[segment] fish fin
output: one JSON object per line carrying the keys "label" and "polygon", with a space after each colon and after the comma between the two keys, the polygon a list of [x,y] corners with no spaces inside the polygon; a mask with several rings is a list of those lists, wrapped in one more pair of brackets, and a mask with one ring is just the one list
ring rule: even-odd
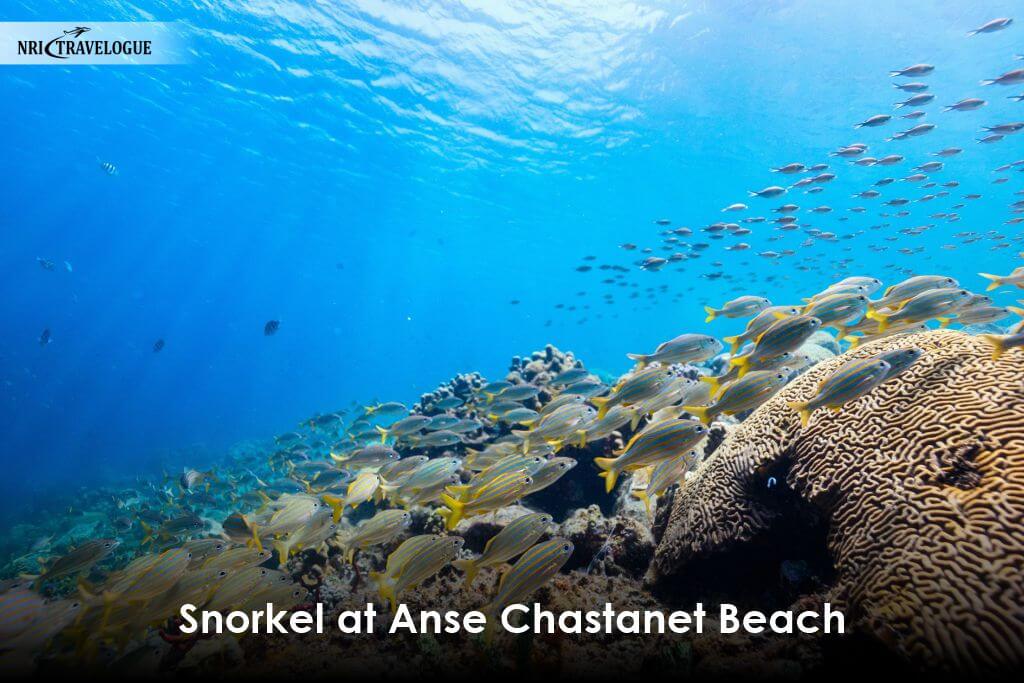
{"label": "fish fin", "polygon": [[598,475],[605,479],[606,487],[606,492],[609,493],[614,489],[619,473],[612,467],[616,459],[612,458],[604,458],[598,457],[593,460],[602,470]]}
{"label": "fish fin", "polygon": [[257,550],[262,551],[263,549],[262,543],[259,537],[258,531],[259,527],[258,524],[252,523],[250,529],[251,527],[252,539],[253,543]]}
{"label": "fish fin", "polygon": [[397,608],[397,597],[395,593],[395,588],[394,584],[384,573],[374,572],[370,572],[369,578],[378,583],[378,593],[381,598],[390,608],[393,613]]}
{"label": "fish fin", "polygon": [[707,314],[705,321],[705,323],[709,323],[716,319],[718,312],[717,310],[709,306],[704,306],[704,309]]}
{"label": "fish fin", "polygon": [[695,416],[704,424],[709,424],[713,417],[709,406],[684,406],[683,410],[688,413]]}
{"label": "fish fin", "polygon": [[465,574],[465,584],[468,586],[473,583],[479,571],[476,560],[472,559],[460,559],[452,562],[453,566],[461,571]]}
{"label": "fish fin", "polygon": [[610,398],[594,397],[589,400],[598,408],[597,419],[601,419],[607,414],[609,406],[608,405]]}
{"label": "fish fin", "polygon": [[279,564],[281,567],[285,566],[291,551],[291,544],[285,540],[274,540],[273,546],[279,557]]}
{"label": "fish fin", "polygon": [[626,353],[627,357],[637,363],[637,370],[643,370],[646,366],[649,361],[649,357],[643,354],[638,354]]}
{"label": "fish fin", "polygon": [[981,275],[980,276],[991,281],[985,291],[990,291],[996,289],[1002,285],[1002,278],[999,276],[982,272],[977,274]]}
{"label": "fish fin", "polygon": [[953,318],[945,317],[940,317],[936,318],[940,323],[940,328],[943,329],[948,328],[953,321]]}
{"label": "fish fin", "polygon": [[723,341],[730,344],[730,352],[734,355],[739,348],[741,343],[739,334],[734,336],[729,336],[723,337]]}
{"label": "fish fin", "polygon": [[153,529],[144,521],[140,520],[140,526],[142,527],[144,534],[142,540],[140,541],[140,545],[145,545],[148,543],[153,543],[155,540],[153,533]]}
{"label": "fish fin", "polygon": [[792,409],[798,413],[801,421],[801,427],[806,427],[810,418],[812,411],[809,407],[810,404],[806,402],[788,402],[787,405]]}
{"label": "fish fin", "polygon": [[388,430],[378,425],[375,425],[375,429],[380,433],[381,437],[381,444],[385,443],[388,435]]}
{"label": "fish fin", "polygon": [[869,309],[865,315],[868,318],[877,322],[878,324],[878,332],[884,332],[889,326],[889,316],[881,313],[876,310],[871,310]]}
{"label": "fish fin", "polygon": [[333,510],[332,519],[336,524],[340,519],[344,510],[345,505],[345,501],[344,497],[327,494],[323,496],[324,502]]}
{"label": "fish fin", "polygon": [[650,497],[646,489],[642,490],[632,491],[632,495],[642,501],[644,504],[647,515],[649,519],[651,515],[651,511],[650,507],[651,503]]}
{"label": "fish fin", "polygon": [[1024,318],[1024,308],[1019,307],[1015,306],[1007,306],[1007,309],[1016,315]]}
{"label": "fish fin", "polygon": [[453,530],[462,519],[465,506],[463,502],[456,500],[446,493],[442,493],[440,497],[441,503],[448,508],[447,512],[444,508],[437,510],[445,521],[447,530]]}
{"label": "fish fin", "polygon": [[579,435],[578,448],[585,448],[587,444],[587,434],[586,430],[578,430],[575,432]]}
{"label": "fish fin", "polygon": [[701,376],[700,381],[710,384],[713,392],[717,390],[721,384],[721,379],[717,376],[708,375],[706,376]]}
{"label": "fish fin", "polygon": [[639,423],[644,416],[643,414],[636,410],[633,410],[633,415],[630,420],[631,430],[635,431]]}
{"label": "fish fin", "polygon": [[737,356],[730,359],[729,363],[730,367],[739,367],[739,377],[744,376],[750,369],[751,365],[750,354]]}
{"label": "fish fin", "polygon": [[448,486],[445,490],[451,494],[455,498],[459,500],[466,500],[462,495],[468,493],[470,489],[469,485],[454,485]]}
{"label": "fish fin", "polygon": [[1002,337],[998,335],[988,334],[981,334],[980,336],[993,347],[992,356],[993,361],[998,360],[1006,350],[1006,348]]}

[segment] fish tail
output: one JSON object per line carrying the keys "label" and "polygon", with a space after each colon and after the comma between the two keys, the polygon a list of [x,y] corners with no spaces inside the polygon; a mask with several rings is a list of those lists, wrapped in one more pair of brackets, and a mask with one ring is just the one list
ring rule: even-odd
{"label": "fish tail", "polygon": [[704,424],[709,424],[713,418],[713,414],[711,410],[712,406],[684,406],[683,410],[699,419]]}
{"label": "fish tail", "polygon": [[993,347],[992,356],[993,361],[998,360],[1006,350],[1006,348],[1003,337],[999,335],[987,334],[979,335]]}
{"label": "fish tail", "polygon": [[721,379],[717,376],[713,376],[709,375],[707,376],[701,376],[700,381],[710,384],[712,388],[713,393],[717,391],[721,384]]}
{"label": "fish tail", "polygon": [[887,330],[889,326],[889,316],[881,313],[875,310],[870,310],[866,313],[866,317],[877,322],[878,324],[878,331],[883,332]]}
{"label": "fish tail", "polygon": [[649,519],[651,515],[651,510],[650,506],[651,504],[650,497],[646,489],[631,492],[633,496],[641,500],[644,504],[647,515]]}
{"label": "fish tail", "polygon": [[987,279],[991,281],[985,291],[989,291],[999,288],[1003,283],[1003,279],[999,276],[986,273],[981,272],[983,273],[979,273],[980,276]]}
{"label": "fish tail", "polygon": [[736,356],[730,359],[729,363],[730,367],[739,367],[739,376],[741,377],[749,371],[751,364],[749,353],[748,355]]}
{"label": "fish tail", "polygon": [[809,402],[788,402],[787,405],[799,414],[802,427],[806,427],[812,412]]}
{"label": "fish tail", "polygon": [[634,411],[630,421],[631,430],[635,431],[641,419],[643,419],[644,415],[638,411]]}
{"label": "fish tail", "polygon": [[479,571],[476,560],[472,559],[453,560],[453,566],[461,571],[465,573],[465,583],[468,587],[473,583]]}
{"label": "fish tail", "polygon": [[379,407],[375,406],[364,406],[364,410],[366,415],[371,415],[377,411]]}
{"label": "fish tail", "polygon": [[284,540],[279,539],[273,542],[274,551],[279,555],[279,564],[282,568],[286,563],[291,550],[290,544]]}
{"label": "fish tail", "polygon": [[461,520],[463,516],[465,505],[464,503],[455,499],[446,493],[442,493],[440,497],[441,502],[448,508],[447,511],[443,508],[438,511],[445,520],[447,530],[453,530]]}
{"label": "fish tail", "polygon": [[577,430],[577,434],[579,435],[578,448],[585,448],[587,444],[587,434],[586,430]]}
{"label": "fish tail", "polygon": [[649,361],[649,357],[643,354],[638,354],[626,353],[627,357],[637,363],[637,370],[643,370],[646,366]]}
{"label": "fish tail", "polygon": [[613,466],[616,458],[604,458],[598,457],[593,460],[602,470],[598,475],[605,479],[606,487],[606,492],[609,493],[614,489],[619,472]]}
{"label": "fish tail", "polygon": [[734,336],[729,336],[723,337],[723,341],[730,345],[730,352],[734,355],[739,348],[741,343],[739,334]]}
{"label": "fish tail", "polygon": [[446,487],[446,491],[453,497],[461,501],[465,501],[465,496],[469,491],[469,485],[454,485]]}
{"label": "fish tail", "polygon": [[345,504],[345,500],[343,497],[331,495],[323,495],[324,502],[332,509],[333,513],[332,518],[334,523],[337,523],[340,519],[344,510]]}
{"label": "fish tail", "polygon": [[940,323],[940,328],[943,329],[948,328],[953,321],[953,319],[949,317],[940,317],[936,318]]}
{"label": "fish tail", "polygon": [[985,79],[981,81],[980,80],[980,84],[984,86],[991,85],[997,82],[993,79]]}
{"label": "fish tail", "polygon": [[708,314],[704,322],[709,323],[716,319],[718,312],[717,310],[709,306],[704,306],[704,310]]}
{"label": "fish tail", "polygon": [[598,408],[597,419],[602,419],[607,413],[609,408],[609,404],[610,398],[594,397],[589,400]]}
{"label": "fish tail", "polygon": [[251,526],[252,541],[254,546],[256,547],[258,551],[262,551],[263,547],[258,533],[259,525],[254,523]]}
{"label": "fish tail", "polygon": [[379,426],[380,425],[375,425],[375,429],[380,433],[381,437],[381,443],[384,444],[388,435],[388,430]]}
{"label": "fish tail", "polygon": [[370,580],[378,583],[378,593],[382,600],[394,611],[397,607],[397,597],[395,593],[395,587],[393,581],[388,578],[383,572],[370,572],[369,575]]}
{"label": "fish tail", "polygon": [[140,520],[140,526],[142,527],[144,534],[142,540],[140,541],[140,545],[145,545],[154,542],[154,537],[152,533],[152,528],[144,521]]}

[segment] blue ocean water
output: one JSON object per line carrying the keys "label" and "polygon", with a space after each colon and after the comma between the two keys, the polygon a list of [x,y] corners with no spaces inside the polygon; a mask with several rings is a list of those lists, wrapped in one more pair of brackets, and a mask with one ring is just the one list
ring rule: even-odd
{"label": "blue ocean water", "polygon": [[[644,351],[685,331],[737,332],[728,320],[704,328],[702,307],[749,292],[786,304],[848,274],[875,275],[890,284],[910,273],[946,273],[979,290],[977,271],[1005,272],[1017,264],[1018,246],[992,250],[1020,233],[1005,222],[1021,176],[996,186],[994,169],[1024,156],[1020,137],[980,146],[981,126],[1020,120],[1024,105],[1007,98],[1023,88],[981,87],[979,81],[1021,66],[1021,27],[968,39],[966,30],[1020,9],[1019,2],[731,1],[702,2],[285,0],[193,2],[8,0],[0,9],[0,21],[178,21],[195,54],[189,64],[163,67],[0,67],[2,178],[0,185],[0,445],[3,449],[2,500],[11,505],[39,492],[73,495],[77,485],[214,463],[234,441],[278,434],[314,413],[379,399],[410,402],[458,372],[503,376],[510,358],[552,343],[611,373],[627,370],[626,351]],[[701,257],[647,273],[618,245],[630,241],[664,256],[657,218],[694,229],[734,217],[719,210],[736,201],[751,205],[746,215],[765,215],[782,202],[833,207],[830,215],[801,214],[801,221],[848,238],[800,246],[807,236],[753,224],[747,252],[725,251],[734,240],[712,241]],[[850,197],[884,175],[901,178],[949,145],[965,148],[934,180],[961,182],[949,197],[911,207],[907,217],[880,218],[881,206]],[[854,130],[852,125],[904,98],[887,73],[920,61],[937,65],[927,81],[937,100],[922,108],[938,129],[923,137],[887,143],[885,137],[920,122],[895,120],[883,128]],[[773,201],[747,197],[747,192],[780,182],[768,169],[791,161],[829,163],[838,177],[814,198],[796,192]],[[854,141],[908,159],[896,168],[860,168],[826,154]],[[629,266],[625,287],[604,285],[601,270],[576,271],[588,254],[600,263]],[[977,112],[943,113],[940,106],[974,95],[990,102]],[[931,218],[970,192],[984,196],[962,208],[957,223]],[[962,245],[955,232],[1007,235]],[[920,197],[924,192],[903,182],[886,196]],[[776,260],[756,254],[783,248],[796,253]],[[282,321],[276,336],[262,334],[269,319]],[[898,230],[927,224],[935,226],[916,236]]]}

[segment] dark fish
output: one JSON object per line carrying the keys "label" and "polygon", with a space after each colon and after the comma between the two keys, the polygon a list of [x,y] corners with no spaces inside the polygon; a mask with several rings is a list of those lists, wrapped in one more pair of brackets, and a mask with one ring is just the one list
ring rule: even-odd
{"label": "dark fish", "polygon": [[46,328],[41,332],[39,339],[39,344],[44,347],[50,343],[52,339],[50,329]]}
{"label": "dark fish", "polygon": [[280,320],[270,320],[265,323],[264,329],[264,336],[272,336],[278,331],[280,324]]}
{"label": "dark fish", "polygon": [[153,352],[158,353],[163,350],[166,342],[162,338],[155,341],[153,345]]}

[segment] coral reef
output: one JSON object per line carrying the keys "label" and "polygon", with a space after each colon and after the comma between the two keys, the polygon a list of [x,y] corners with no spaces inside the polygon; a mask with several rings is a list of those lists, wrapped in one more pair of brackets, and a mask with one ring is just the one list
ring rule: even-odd
{"label": "coral reef", "polygon": [[[684,488],[675,493],[671,512],[646,579],[651,587],[665,589],[675,578],[712,558],[755,543],[786,515],[803,504],[807,515],[819,514],[827,527],[827,550],[836,573],[827,597],[843,606],[855,629],[868,634],[917,668],[942,667],[974,672],[1006,671],[1024,662],[1024,540],[1018,528],[1024,513],[1024,360],[1019,354],[993,363],[990,348],[980,339],[954,331],[934,331],[880,340],[816,366],[797,379],[737,427]],[[786,403],[811,396],[816,385],[850,357],[864,357],[887,349],[921,347],[926,355],[907,372],[833,414],[820,410],[805,429]]]}

